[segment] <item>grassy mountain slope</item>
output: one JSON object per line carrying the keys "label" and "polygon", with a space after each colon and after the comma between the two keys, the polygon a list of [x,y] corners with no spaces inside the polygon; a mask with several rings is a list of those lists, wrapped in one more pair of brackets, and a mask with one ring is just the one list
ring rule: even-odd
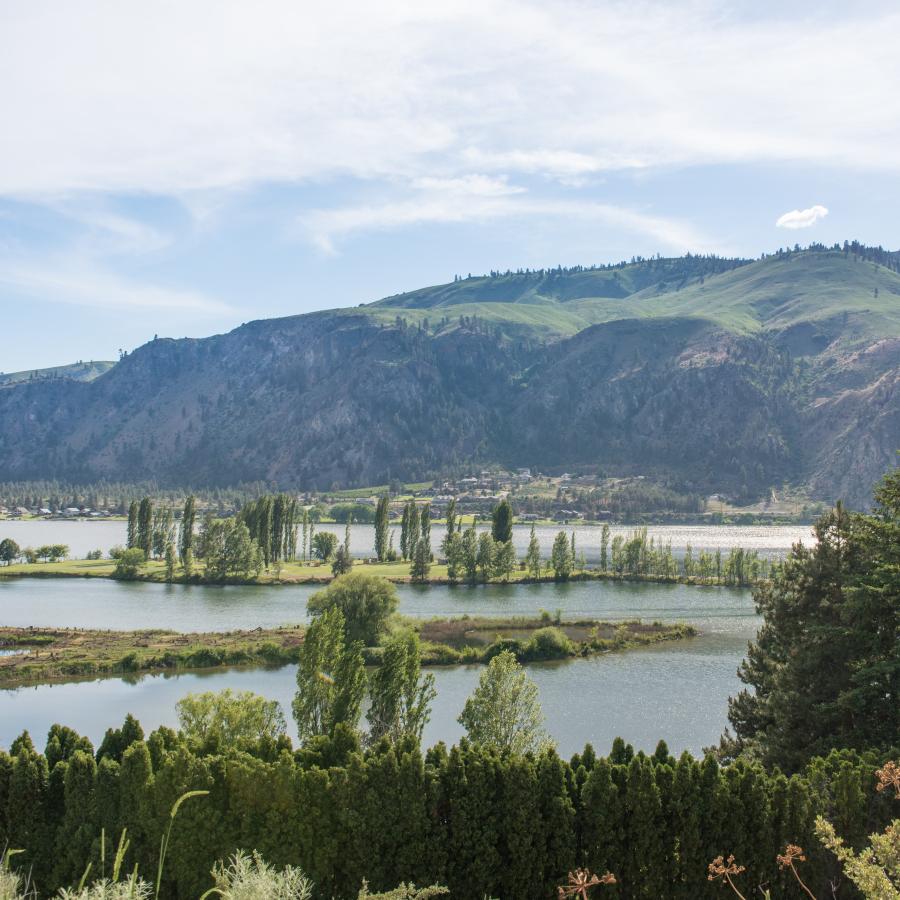
{"label": "grassy mountain slope", "polygon": [[860,254],[817,250],[772,256],[753,262],[706,259],[650,260],[615,268],[527,273],[467,279],[395,297],[364,307],[254,322],[226,334],[199,340],[154,340],[88,383],[64,379],[28,380],[0,391],[0,480],[53,477],[74,481],[156,479],[163,483],[226,484],[262,479],[292,487],[385,483],[390,476],[413,480],[451,468],[494,462],[540,468],[598,468],[611,474],[649,474],[689,488],[757,496],[784,482],[807,486],[817,497],[863,504],[900,445],[900,279],[889,256],[883,266]]}
{"label": "grassy mountain slope", "polygon": [[19,383],[30,380],[43,380],[59,378],[81,381],[90,381],[106,372],[116,364],[112,361],[91,361],[89,362],[80,362],[67,365],[9,373],[0,373],[0,387]]}

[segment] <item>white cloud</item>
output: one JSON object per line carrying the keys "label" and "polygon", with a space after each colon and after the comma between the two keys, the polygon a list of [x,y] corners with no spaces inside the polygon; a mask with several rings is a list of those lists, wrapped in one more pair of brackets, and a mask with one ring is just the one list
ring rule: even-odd
{"label": "white cloud", "polygon": [[857,14],[755,16],[740,21],[728,6],[700,2],[628,4],[614,0],[447,0],[442,4],[405,0],[366,4],[351,0],[309,5],[280,0],[225,4],[215,0],[138,4],[99,0],[33,0],[4,4],[0,13],[0,194],[19,195],[86,190],[183,194],[278,181],[352,176],[364,179],[464,178],[475,173],[525,173],[569,180],[610,170],[711,163],[788,161],[896,171],[900,167],[899,14],[888,6]]}
{"label": "white cloud", "polygon": [[778,218],[776,222],[776,227],[791,229],[801,229],[811,227],[828,215],[828,209],[821,205],[815,205],[809,208],[801,210],[796,209],[785,213]]}
{"label": "white cloud", "polygon": [[[455,186],[445,181],[434,184],[422,179],[415,184],[415,191],[401,199],[312,211],[301,216],[298,223],[303,235],[324,253],[335,254],[341,240],[359,232],[397,229],[422,224],[481,223],[500,220],[561,219],[603,225],[650,237],[666,248],[678,252],[690,251],[703,252],[715,249],[713,242],[684,222],[608,204],[584,200],[564,200],[529,197],[523,189],[503,182],[504,191],[497,183],[460,179]],[[490,183],[495,189],[483,190]]]}

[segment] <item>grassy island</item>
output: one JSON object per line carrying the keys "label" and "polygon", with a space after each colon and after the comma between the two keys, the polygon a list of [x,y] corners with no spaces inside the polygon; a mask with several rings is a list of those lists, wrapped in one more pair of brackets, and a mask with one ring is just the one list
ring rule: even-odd
{"label": "grassy island", "polygon": [[[129,580],[158,583],[197,584],[226,584],[268,586],[329,583],[335,578],[330,564],[318,562],[285,561],[279,569],[273,568],[260,574],[236,575],[213,579],[206,576],[201,570],[188,577],[179,571],[170,580],[163,561],[151,559]],[[114,560],[105,559],[96,560],[78,559],[52,562],[21,563],[0,567],[0,578],[116,578],[116,564]],[[736,584],[731,579],[680,574],[664,575],[649,573],[619,572],[594,568],[587,568],[570,573],[565,581],[616,581],[703,585]],[[384,578],[395,584],[416,583],[427,585],[466,584],[462,578],[450,579],[446,564],[432,564],[426,578],[413,579],[408,562],[373,562],[355,559],[353,568]],[[559,581],[551,570],[536,576],[524,568],[516,568],[504,579],[479,579],[476,583],[513,584],[553,583]]]}
{"label": "grassy island", "polygon": [[[305,633],[304,625],[288,625],[276,628],[204,633],[183,633],[161,630],[112,631],[108,630],[0,627],[0,650],[17,652],[0,654],[0,689],[62,681],[86,676],[141,673],[251,665],[281,665],[297,661]],[[617,623],[586,620],[566,622],[543,616],[539,618],[452,618],[421,621],[398,617],[394,628],[412,627],[418,631],[422,642],[422,663],[429,666],[487,662],[502,649],[511,649],[523,661],[562,659],[634,648],[661,641],[676,640],[696,635],[696,631],[688,625],[633,622]],[[365,648],[366,661],[372,664],[379,663],[380,645]]]}

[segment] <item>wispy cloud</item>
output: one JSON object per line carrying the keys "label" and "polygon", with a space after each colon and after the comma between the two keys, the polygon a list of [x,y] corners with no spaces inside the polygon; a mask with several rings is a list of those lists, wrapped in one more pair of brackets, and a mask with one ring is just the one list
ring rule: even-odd
{"label": "wispy cloud", "polygon": [[121,311],[138,309],[216,315],[234,312],[228,305],[198,292],[139,282],[125,278],[97,266],[71,259],[59,259],[36,262],[0,263],[0,283],[8,292],[52,302],[111,309]]}
{"label": "wispy cloud", "polygon": [[413,189],[404,199],[318,210],[301,215],[298,224],[303,235],[324,253],[335,254],[341,240],[362,232],[397,229],[422,224],[480,223],[513,219],[520,222],[537,219],[561,219],[606,225],[652,238],[663,247],[678,252],[711,250],[714,246],[712,241],[685,222],[619,206],[591,201],[531,197],[524,188],[500,180],[477,178],[438,181],[423,179],[416,182]]}
{"label": "wispy cloud", "polygon": [[615,0],[587,4],[573,0],[448,0],[438,6],[403,0],[372,4],[346,0],[311,5],[279,0],[224,5],[215,0],[137,5],[90,0],[5,4],[0,15],[0,195],[74,191],[146,191],[171,194],[348,175],[362,179],[465,177],[475,172],[524,173],[568,180],[611,170],[712,163],[787,161],[895,171],[900,167],[899,14],[888,6],[791,21],[790,12],[741,19],[732,8],[694,2],[626,4]]}
{"label": "wispy cloud", "polygon": [[811,227],[828,215],[829,210],[825,207],[821,205],[816,205],[802,210],[796,209],[785,213],[778,218],[776,222],[776,227],[791,229],[801,229]]}

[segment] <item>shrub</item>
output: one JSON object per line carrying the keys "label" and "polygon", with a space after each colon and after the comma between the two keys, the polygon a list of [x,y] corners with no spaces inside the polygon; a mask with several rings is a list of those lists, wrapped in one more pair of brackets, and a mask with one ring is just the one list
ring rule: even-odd
{"label": "shrub", "polygon": [[312,883],[299,868],[288,866],[280,872],[268,865],[256,850],[249,854],[239,849],[226,863],[217,863],[212,872],[215,885],[213,895],[228,900],[308,900],[312,895]]}
{"label": "shrub", "polygon": [[568,657],[574,654],[574,645],[561,629],[551,626],[538,629],[533,635],[526,646],[525,651],[526,659],[555,659]]}
{"label": "shrub", "polygon": [[146,559],[143,549],[135,547],[124,551],[117,559],[114,574],[115,578],[123,580],[134,580],[137,576],[139,572],[146,564]]}

